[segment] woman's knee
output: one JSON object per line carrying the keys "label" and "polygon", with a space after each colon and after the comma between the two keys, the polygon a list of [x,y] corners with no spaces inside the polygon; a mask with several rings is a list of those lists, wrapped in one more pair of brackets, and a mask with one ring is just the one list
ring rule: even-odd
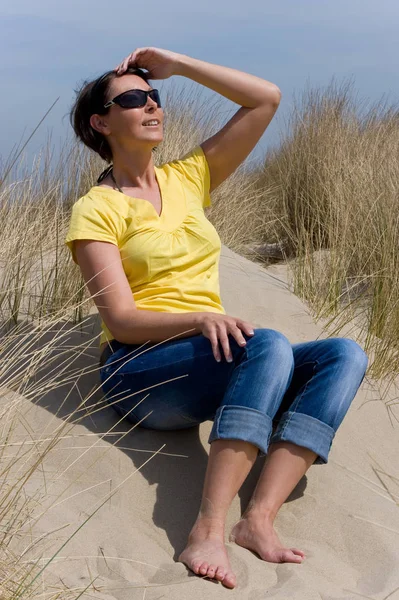
{"label": "woman's knee", "polygon": [[330,339],[335,358],[339,361],[348,364],[353,368],[357,369],[364,374],[367,369],[369,360],[367,355],[360,345],[352,339],[343,337],[341,338],[332,338]]}
{"label": "woman's knee", "polygon": [[292,346],[287,337],[279,331],[267,328],[260,328],[255,330],[255,334],[251,339],[260,346],[268,350],[272,350],[274,355],[278,356],[279,358],[289,360],[290,362],[294,360]]}
{"label": "woman's knee", "polygon": [[295,364],[292,346],[287,337],[279,331],[267,328],[255,329],[255,333],[250,340],[247,340],[249,356],[253,350],[257,356],[262,357],[266,366],[272,369],[275,374],[281,373],[288,378],[288,383],[291,379],[294,371]]}

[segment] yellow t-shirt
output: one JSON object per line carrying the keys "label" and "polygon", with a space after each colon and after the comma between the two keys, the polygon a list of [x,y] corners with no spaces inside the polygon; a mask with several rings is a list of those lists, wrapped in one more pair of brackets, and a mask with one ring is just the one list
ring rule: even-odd
{"label": "yellow t-shirt", "polygon": [[[171,312],[196,312],[205,311],[226,314],[220,299],[219,274],[219,264],[221,241],[217,231],[205,215],[204,208],[211,205],[209,167],[202,147],[198,145],[181,158],[154,168],[162,199],[162,209],[160,217],[150,201],[139,198],[133,198],[114,189],[96,185],[74,203],[68,232],[65,241],[71,252],[73,260],[77,264],[73,241],[77,239],[89,239],[110,242],[118,246],[124,270],[138,309]],[[102,319],[100,344],[114,338]]]}

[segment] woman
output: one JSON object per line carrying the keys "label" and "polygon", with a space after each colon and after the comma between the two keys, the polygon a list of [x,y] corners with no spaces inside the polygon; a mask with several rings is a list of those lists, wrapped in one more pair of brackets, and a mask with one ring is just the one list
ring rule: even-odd
{"label": "woman", "polygon": [[[119,414],[147,428],[168,430],[191,427],[209,419],[214,421],[209,439],[210,451],[199,513],[179,560],[195,573],[220,581],[231,589],[237,582],[230,565],[224,541],[225,514],[251,468],[259,452],[268,455],[249,506],[231,532],[230,540],[257,553],[264,561],[301,563],[305,557],[303,550],[284,547],[272,526],[278,510],[312,463],[326,464],[332,440],[366,374],[368,359],[361,347],[351,339],[333,338],[292,345],[284,335],[267,327],[254,330],[246,320],[226,315],[219,296],[218,265],[221,246],[218,234],[203,212],[211,204],[209,193],[233,173],[253,149],[276,112],[281,95],[277,86],[259,77],[153,47],[136,49],[115,69],[83,87],[71,113],[73,127],[78,137],[112,165],[102,173],[94,187],[74,204],[66,242],[82,273],[102,317],[101,355],[101,381],[106,398]],[[173,75],[182,75],[210,88],[242,106],[220,131],[182,157],[156,168],[151,152],[163,139],[163,110],[158,92],[150,87],[148,79],[165,79]],[[151,342],[144,351],[137,352],[144,342]]]}

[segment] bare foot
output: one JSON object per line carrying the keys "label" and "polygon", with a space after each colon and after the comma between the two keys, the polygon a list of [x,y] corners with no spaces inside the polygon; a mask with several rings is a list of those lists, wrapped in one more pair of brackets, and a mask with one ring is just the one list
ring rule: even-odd
{"label": "bare foot", "polygon": [[305,556],[304,552],[295,548],[285,548],[281,543],[274,529],[273,524],[270,520],[257,518],[244,517],[233,527],[229,540],[239,545],[256,552],[262,559],[269,562],[278,563],[288,562],[301,563]]}
{"label": "bare foot", "polygon": [[184,551],[179,556],[178,561],[183,563],[196,574],[220,581],[225,586],[229,588],[234,588],[236,584],[236,577],[231,569],[224,541],[223,527],[210,527],[208,522],[203,519],[198,519],[189,535],[187,546]]}

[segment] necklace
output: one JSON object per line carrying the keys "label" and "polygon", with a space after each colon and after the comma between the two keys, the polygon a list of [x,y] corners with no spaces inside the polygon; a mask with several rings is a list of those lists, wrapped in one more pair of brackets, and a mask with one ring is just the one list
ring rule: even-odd
{"label": "necklace", "polygon": [[124,193],[118,185],[114,177],[113,173],[113,169],[111,169],[110,174],[113,181],[118,189],[121,193]]}

